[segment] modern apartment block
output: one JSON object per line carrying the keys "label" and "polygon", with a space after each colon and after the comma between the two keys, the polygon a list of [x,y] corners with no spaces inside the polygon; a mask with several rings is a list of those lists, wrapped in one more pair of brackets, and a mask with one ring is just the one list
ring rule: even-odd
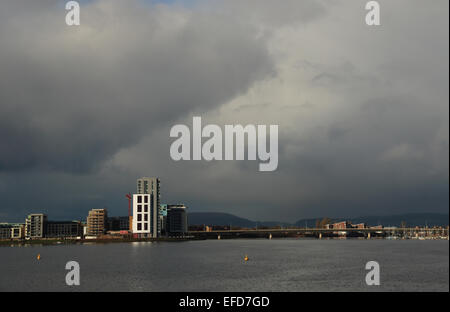
{"label": "modern apartment block", "polygon": [[74,238],[83,236],[83,227],[80,221],[47,221],[46,237],[53,238],[58,238],[69,237]]}
{"label": "modern apartment block", "polygon": [[188,232],[187,215],[187,210],[186,206],[181,204],[182,205],[167,205],[167,225],[166,230],[169,235],[182,235]]}
{"label": "modern apartment block", "polygon": [[[160,208],[160,178],[154,178],[144,177],[137,180],[137,194],[133,194],[133,233],[150,235],[147,237],[159,237],[161,234],[161,225],[159,220]],[[145,205],[148,205],[148,221],[142,221],[145,216]],[[148,222],[147,230],[144,230],[146,222]],[[137,212],[141,206],[141,212]],[[149,195],[147,196],[138,196],[140,195]],[[136,218],[141,218],[141,221],[140,221]],[[144,233],[140,231],[149,231]],[[147,199],[147,203],[143,202]]]}
{"label": "modern apartment block", "polygon": [[92,209],[89,213],[88,217],[87,218],[87,228],[86,235],[89,236],[98,236],[102,235],[106,233],[107,219],[107,210],[105,209]]}
{"label": "modern apartment block", "polygon": [[28,239],[36,239],[45,237],[46,232],[46,228],[47,216],[44,214],[29,214],[25,221],[25,238]]}

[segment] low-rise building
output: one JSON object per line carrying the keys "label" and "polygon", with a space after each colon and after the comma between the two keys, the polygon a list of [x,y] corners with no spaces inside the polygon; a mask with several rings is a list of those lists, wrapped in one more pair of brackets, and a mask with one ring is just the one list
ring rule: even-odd
{"label": "low-rise building", "polygon": [[13,224],[11,228],[11,238],[14,239],[24,239],[25,237],[25,224]]}
{"label": "low-rise building", "polygon": [[116,217],[107,217],[107,231],[113,231],[111,232],[120,231],[128,231],[129,229],[129,217],[127,216],[120,216]]}
{"label": "low-rise building", "polygon": [[363,229],[367,228],[367,227],[366,223],[358,223],[360,224],[355,224],[351,226],[354,228],[359,229]]}
{"label": "low-rise building", "polygon": [[6,225],[8,224],[0,224],[0,239],[10,239],[11,237],[11,230],[9,226]]}
{"label": "low-rise building", "polygon": [[352,226],[350,222],[346,221],[341,221],[343,222],[339,222],[332,224],[332,229],[344,229],[351,228]]}
{"label": "low-rise building", "polygon": [[47,221],[46,226],[47,226],[46,233],[45,237],[52,238],[75,238],[83,236],[83,227],[80,221]]}
{"label": "low-rise building", "polygon": [[25,234],[25,229],[24,231],[25,226],[24,224],[14,223],[0,223],[0,239],[23,239]]}

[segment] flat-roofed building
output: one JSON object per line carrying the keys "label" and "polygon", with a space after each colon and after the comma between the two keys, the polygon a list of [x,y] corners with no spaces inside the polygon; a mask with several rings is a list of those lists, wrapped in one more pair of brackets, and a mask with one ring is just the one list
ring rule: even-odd
{"label": "flat-roofed building", "polygon": [[107,210],[105,209],[92,209],[89,213],[88,217],[87,218],[87,228],[86,235],[89,236],[100,236],[106,233],[107,217]]}
{"label": "flat-roofed building", "polygon": [[151,194],[133,194],[133,234],[135,234],[141,238],[147,238],[158,237],[157,226],[158,220],[155,220],[155,214],[151,206],[150,202]]}
{"label": "flat-roofed building", "polygon": [[47,217],[45,214],[29,214],[25,221],[25,238],[30,239],[36,239],[45,237]]}
{"label": "flat-roofed building", "polygon": [[14,239],[21,239],[25,238],[25,224],[14,224],[11,228],[11,238]]}
{"label": "flat-roofed building", "polygon": [[351,228],[352,226],[350,222],[346,221],[341,221],[343,222],[339,222],[332,224],[332,229],[344,229]]}
{"label": "flat-roofed building", "polygon": [[[149,231],[151,232],[142,233],[140,234],[146,235],[150,234],[150,237],[159,237],[161,234],[160,209],[160,179],[155,177],[143,177],[138,179],[137,180],[137,193],[134,195],[148,195],[150,196],[140,198],[143,200],[148,200],[148,203],[139,203],[137,202],[139,198],[133,195],[133,233],[138,233],[134,231]],[[140,204],[142,209],[145,207],[142,205],[148,205],[148,221],[139,221],[134,219],[135,217],[139,217],[139,213],[143,219],[145,215],[137,212],[139,206]],[[145,224],[147,224],[147,230],[145,230]],[[141,230],[137,229],[141,226]]]}
{"label": "flat-roofed building", "polygon": [[160,205],[159,214],[159,219],[160,225],[161,235],[165,235],[167,231],[166,232],[167,218],[167,204],[162,204]]}
{"label": "flat-roofed building", "polygon": [[0,223],[0,239],[23,239],[25,234],[24,231],[25,226],[24,224],[14,223]]}
{"label": "flat-roofed building", "polygon": [[367,227],[366,223],[358,223],[360,224],[355,224],[351,226],[354,228],[359,229],[363,229],[367,228]]}
{"label": "flat-roofed building", "polygon": [[83,227],[80,221],[47,221],[46,237],[51,238],[72,238],[81,237],[83,234]]}
{"label": "flat-roofed building", "polygon": [[186,206],[182,204],[176,205],[167,205],[167,224],[166,228],[169,235],[183,235],[188,232],[187,215],[187,210]]}
{"label": "flat-roofed building", "polygon": [[129,217],[127,216],[119,216],[115,217],[108,217],[107,220],[107,231],[125,231],[129,230]]}

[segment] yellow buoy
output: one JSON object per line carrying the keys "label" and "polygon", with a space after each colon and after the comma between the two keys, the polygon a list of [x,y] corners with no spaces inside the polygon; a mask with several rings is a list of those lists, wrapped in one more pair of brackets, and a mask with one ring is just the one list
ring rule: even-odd
{"label": "yellow buoy", "polygon": [[37,256],[37,260],[40,260],[41,257],[39,253]]}

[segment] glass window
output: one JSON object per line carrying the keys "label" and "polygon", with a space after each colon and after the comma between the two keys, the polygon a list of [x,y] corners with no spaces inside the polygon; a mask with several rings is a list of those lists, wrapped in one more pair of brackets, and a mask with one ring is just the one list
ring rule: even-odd
{"label": "glass window", "polygon": [[142,196],[138,196],[138,200],[137,198],[138,203],[142,203]]}
{"label": "glass window", "polygon": [[137,225],[137,229],[138,231],[142,230],[142,223],[138,223]]}
{"label": "glass window", "polygon": [[137,212],[142,212],[142,205],[138,205],[137,210]]}

